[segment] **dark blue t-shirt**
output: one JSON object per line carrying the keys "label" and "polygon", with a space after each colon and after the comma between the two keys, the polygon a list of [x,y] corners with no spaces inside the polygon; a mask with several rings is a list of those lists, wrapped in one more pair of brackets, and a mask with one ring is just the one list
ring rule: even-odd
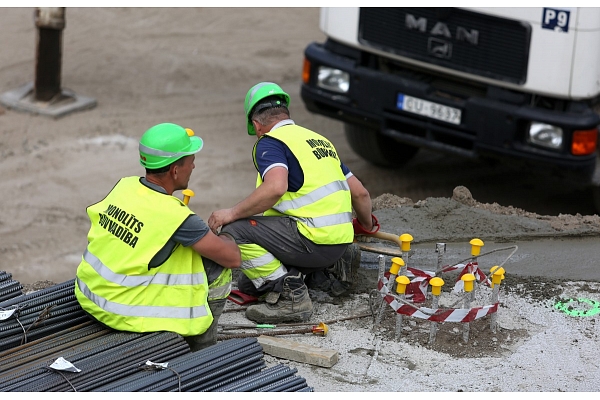
{"label": "dark blue t-shirt", "polygon": [[[304,182],[304,174],[297,159],[288,147],[283,142],[271,137],[265,136],[260,139],[256,146],[256,161],[260,175],[264,180],[264,174],[274,167],[282,166],[288,169],[288,192],[296,192],[301,188]],[[352,174],[348,167],[341,163],[340,166],[345,177],[348,178],[352,176]],[[284,125],[293,124],[292,120],[286,120]]]}

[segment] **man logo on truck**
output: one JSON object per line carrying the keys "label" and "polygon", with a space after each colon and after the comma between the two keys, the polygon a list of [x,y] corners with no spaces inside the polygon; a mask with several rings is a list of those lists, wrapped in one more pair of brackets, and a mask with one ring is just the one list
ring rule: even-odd
{"label": "man logo on truck", "polygon": [[[458,41],[466,42],[476,46],[478,45],[479,31],[474,29],[469,30],[461,26],[457,26],[455,35],[455,39]],[[410,30],[415,30],[423,33],[427,33],[427,28],[428,22],[426,18],[420,17],[417,19],[413,14],[406,14],[405,21],[405,27]],[[435,36],[442,36],[452,40],[452,35],[450,30],[446,24],[438,21],[434,25],[429,34]]]}
{"label": "man logo on truck", "polygon": [[452,46],[449,42],[442,40],[434,38],[429,38],[428,43],[428,53],[436,57],[450,59],[452,55]]}

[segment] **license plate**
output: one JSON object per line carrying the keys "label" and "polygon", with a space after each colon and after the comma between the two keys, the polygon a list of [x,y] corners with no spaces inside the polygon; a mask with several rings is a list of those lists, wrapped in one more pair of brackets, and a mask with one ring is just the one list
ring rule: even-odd
{"label": "license plate", "polygon": [[408,112],[428,117],[457,125],[461,123],[461,110],[459,109],[432,102],[425,100],[402,94],[398,94],[397,101],[397,108]]}

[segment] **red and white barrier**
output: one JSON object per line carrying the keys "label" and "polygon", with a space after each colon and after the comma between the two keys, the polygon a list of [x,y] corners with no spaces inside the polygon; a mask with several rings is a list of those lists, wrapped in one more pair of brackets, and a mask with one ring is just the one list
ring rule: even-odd
{"label": "red and white barrier", "polygon": [[[406,275],[410,278],[413,278],[407,287],[405,295],[407,300],[409,300],[415,303],[421,303],[425,301],[426,297],[427,289],[430,279],[434,277],[435,273],[431,271],[425,271],[410,267],[406,267],[409,274]],[[442,268],[441,272],[444,273],[462,269],[455,283],[453,291],[456,293],[462,292],[465,283],[460,278],[467,273],[473,273],[478,283],[490,286],[491,283],[484,272],[479,268],[477,262],[471,262],[466,264],[457,264],[450,266],[446,266]],[[389,278],[389,272],[387,272],[385,276]]]}
{"label": "red and white barrier", "polygon": [[434,309],[403,304],[396,299],[390,292],[387,286],[389,279],[389,272],[378,282],[378,289],[384,298],[385,302],[389,304],[397,313],[418,318],[436,322],[471,322],[490,314],[497,312],[499,303],[468,309]]}

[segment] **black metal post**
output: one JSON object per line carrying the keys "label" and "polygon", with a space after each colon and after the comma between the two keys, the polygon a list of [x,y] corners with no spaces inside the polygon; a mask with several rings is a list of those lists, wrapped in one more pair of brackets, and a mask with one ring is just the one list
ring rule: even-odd
{"label": "black metal post", "polygon": [[36,26],[38,30],[37,39],[37,49],[35,71],[34,92],[34,99],[38,101],[49,101],[61,93],[62,37],[62,32],[66,24],[65,19],[65,7],[46,7],[44,8],[36,8],[34,16]]}

